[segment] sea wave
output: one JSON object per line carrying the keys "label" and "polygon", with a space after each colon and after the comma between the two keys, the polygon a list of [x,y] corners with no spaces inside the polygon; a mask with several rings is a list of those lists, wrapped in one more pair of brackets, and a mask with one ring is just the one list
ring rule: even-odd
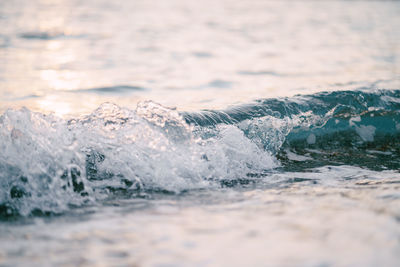
{"label": "sea wave", "polygon": [[25,108],[18,110],[7,110],[0,119],[0,217],[21,216],[63,212],[73,207],[96,203],[116,194],[126,197],[142,196],[151,192],[180,192],[191,189],[235,185],[244,180],[266,178],[271,172],[300,171],[327,165],[355,165],[363,168],[396,170],[400,165],[400,90],[381,90],[370,92],[357,91],[327,92],[310,95],[301,95],[288,98],[259,100],[249,104],[236,106],[222,111],[208,110],[193,113],[181,112],[150,101],[139,103],[136,109],[123,108],[111,103],[105,103],[91,114],[83,117],[66,120],[50,115],[33,112]]}
{"label": "sea wave", "polygon": [[278,157],[286,170],[296,170],[330,164],[336,165],[345,164],[355,165],[377,170],[388,169],[400,169],[400,90],[376,90],[374,91],[351,91],[323,92],[311,95],[299,95],[289,98],[269,99],[259,100],[249,104],[235,106],[225,110],[207,110],[190,113],[182,113],[187,123],[194,125],[202,131],[206,128],[212,129],[219,124],[235,125],[243,131],[245,135],[259,146],[271,152]]}

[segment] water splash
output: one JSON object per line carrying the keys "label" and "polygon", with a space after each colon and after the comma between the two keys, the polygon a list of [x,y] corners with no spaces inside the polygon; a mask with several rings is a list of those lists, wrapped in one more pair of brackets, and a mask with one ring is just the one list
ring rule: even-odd
{"label": "water splash", "polygon": [[297,96],[290,98],[261,100],[251,104],[234,107],[224,111],[204,111],[196,113],[182,113],[150,101],[139,103],[135,110],[120,107],[110,103],[105,103],[92,113],[84,117],[66,120],[53,116],[33,112],[27,109],[8,110],[0,118],[0,213],[4,216],[38,214],[49,212],[62,212],[73,206],[94,204],[115,194],[131,197],[150,192],[179,192],[196,188],[217,187],[224,185],[234,185],[238,181],[268,176],[271,170],[296,171],[327,165],[353,165],[374,169],[396,169],[399,165],[400,145],[400,91],[383,91],[369,92],[350,91],[344,92],[323,93],[307,96]]}
{"label": "water splash", "polygon": [[104,104],[91,114],[82,118],[67,121],[53,116],[32,112],[26,109],[16,110],[9,110],[0,117],[1,148],[3,152],[0,158],[0,179],[1,183],[0,199],[2,214],[7,215],[19,214],[26,215],[48,212],[60,212],[67,209],[72,205],[77,206],[98,201],[117,191],[122,191],[126,193],[154,190],[165,190],[173,192],[208,186],[218,179],[235,179],[245,176],[249,171],[270,169],[278,165],[269,152],[261,149],[244,135],[238,127],[231,125],[222,125],[206,139],[196,137],[191,126],[186,123],[177,111],[149,101],[138,104],[136,110],[125,109],[109,103]]}

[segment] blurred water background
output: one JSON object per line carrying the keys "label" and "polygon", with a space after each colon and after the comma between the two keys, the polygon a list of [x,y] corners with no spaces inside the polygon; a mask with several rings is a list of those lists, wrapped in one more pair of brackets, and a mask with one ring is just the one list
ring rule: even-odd
{"label": "blurred water background", "polygon": [[400,1],[374,1],[152,0],[0,0],[0,266],[400,266]]}
{"label": "blurred water background", "polygon": [[400,34],[399,3],[395,1],[238,1],[229,0],[209,1],[169,1],[37,0],[33,1],[13,0],[0,2],[0,107],[2,111],[11,106],[27,106],[35,110],[52,111],[61,115],[73,113],[90,112],[106,101],[132,107],[140,100],[151,99],[164,105],[193,110],[208,108],[222,108],[229,104],[246,102],[255,99],[331,90],[366,88],[399,89],[399,44]]}

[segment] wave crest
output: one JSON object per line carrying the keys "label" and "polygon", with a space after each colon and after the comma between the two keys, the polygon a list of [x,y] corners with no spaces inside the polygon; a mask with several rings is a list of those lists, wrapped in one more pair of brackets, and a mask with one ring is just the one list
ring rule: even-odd
{"label": "wave crest", "polygon": [[25,215],[47,212],[61,212],[72,206],[78,206],[88,203],[95,203],[118,191],[125,194],[159,190],[176,192],[189,189],[212,186],[216,181],[224,179],[238,179],[250,172],[268,170],[278,165],[269,151],[263,150],[244,135],[243,131],[233,125],[221,125],[214,127],[213,133],[206,138],[199,138],[176,110],[167,108],[153,102],[148,101],[139,104],[136,110],[125,109],[109,103],[102,105],[90,115],[72,120],[65,120],[49,115],[32,112],[27,109],[9,110],[0,117],[0,146],[3,152],[0,156],[0,211],[5,216],[18,214]]}
{"label": "wave crest", "polygon": [[45,212],[62,212],[73,206],[96,203],[115,194],[121,194],[126,197],[155,191],[174,192],[197,188],[212,187],[236,183],[232,181],[268,176],[272,169],[284,171],[301,170],[328,165],[355,165],[372,169],[395,169],[400,167],[400,90],[367,92],[355,91],[321,93],[312,95],[278,99],[266,99],[220,111],[211,110],[194,113],[179,112],[150,101],[139,103],[134,111],[109,103],[103,104],[90,115],[69,120],[33,112],[27,109],[7,110],[0,118],[0,216],[39,214]]}

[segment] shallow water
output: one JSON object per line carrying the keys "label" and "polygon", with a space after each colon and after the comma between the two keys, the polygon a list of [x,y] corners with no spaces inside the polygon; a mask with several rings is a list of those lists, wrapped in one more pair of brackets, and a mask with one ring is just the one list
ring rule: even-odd
{"label": "shallow water", "polygon": [[400,6],[399,2],[343,1],[318,2],[314,1],[151,1],[32,1],[17,0],[0,2],[0,210],[0,266],[398,266],[400,262],[400,61]]}

